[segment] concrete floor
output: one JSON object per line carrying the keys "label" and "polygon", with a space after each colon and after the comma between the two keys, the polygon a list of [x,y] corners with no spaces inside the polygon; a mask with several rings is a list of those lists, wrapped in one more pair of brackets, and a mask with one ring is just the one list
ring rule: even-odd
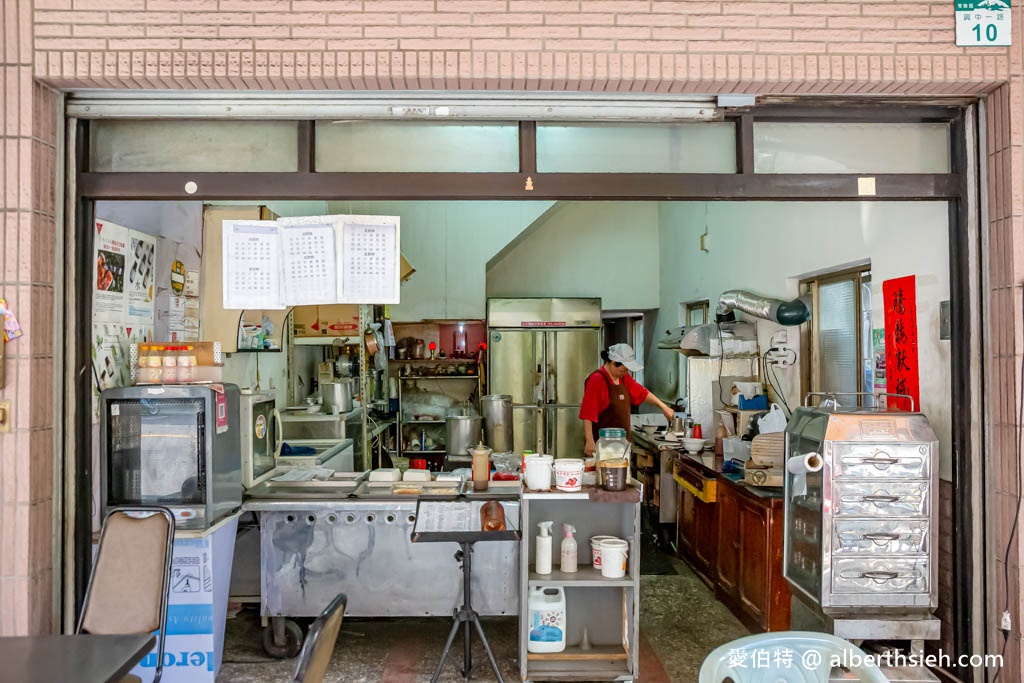
{"label": "concrete floor", "polygon": [[[673,559],[674,574],[641,576],[641,664],[639,680],[644,683],[695,682],[703,657],[717,646],[747,634],[746,630],[685,565]],[[448,619],[346,619],[326,679],[329,683],[428,682],[452,623]],[[261,648],[259,619],[256,610],[247,609],[228,622],[223,666],[217,680],[224,683],[263,683],[291,681],[296,660],[279,661],[268,658]],[[506,681],[518,681],[517,652],[517,620],[513,618],[484,618],[484,629]],[[449,659],[440,680],[450,682],[463,680],[456,670],[461,664],[461,649],[457,649]],[[495,681],[481,648],[476,647],[474,661],[480,663],[473,681]]]}

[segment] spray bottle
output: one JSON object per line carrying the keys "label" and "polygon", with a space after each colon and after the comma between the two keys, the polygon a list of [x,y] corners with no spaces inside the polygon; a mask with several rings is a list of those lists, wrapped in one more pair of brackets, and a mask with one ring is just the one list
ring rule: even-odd
{"label": "spray bottle", "polygon": [[563,531],[565,535],[561,545],[560,556],[560,571],[564,573],[573,573],[577,572],[577,543],[574,537],[576,529],[572,524],[563,523]]}
{"label": "spray bottle", "polygon": [[539,531],[536,541],[535,568],[537,574],[546,575],[551,573],[552,569],[552,541],[551,532],[553,521],[544,521],[538,523]]}

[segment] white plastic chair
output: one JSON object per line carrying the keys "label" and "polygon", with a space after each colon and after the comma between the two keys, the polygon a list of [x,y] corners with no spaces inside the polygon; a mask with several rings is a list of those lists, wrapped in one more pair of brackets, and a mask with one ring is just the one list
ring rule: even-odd
{"label": "white plastic chair", "polygon": [[723,645],[711,652],[704,661],[700,670],[699,683],[828,683],[834,660],[855,674],[865,683],[886,683],[887,679],[874,663],[867,664],[864,659],[867,655],[858,647],[843,639],[830,634],[798,631],[782,631],[746,636]]}

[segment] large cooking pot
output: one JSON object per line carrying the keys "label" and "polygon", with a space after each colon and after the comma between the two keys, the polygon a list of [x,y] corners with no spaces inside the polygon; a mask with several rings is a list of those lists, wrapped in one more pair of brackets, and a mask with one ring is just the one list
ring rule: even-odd
{"label": "large cooking pot", "polygon": [[481,409],[484,420],[484,443],[492,448],[496,453],[514,452],[513,425],[513,400],[511,395],[486,395],[481,398]]}
{"label": "large cooking pot", "polygon": [[333,414],[339,414],[351,412],[353,408],[353,383],[351,379],[347,379],[335,382],[325,382],[320,384],[320,389],[324,407],[326,412]]}
{"label": "large cooking pot", "polygon": [[449,456],[457,456],[463,459],[467,459],[467,451],[481,441],[482,417],[463,415],[461,416],[450,416],[446,418],[446,451]]}

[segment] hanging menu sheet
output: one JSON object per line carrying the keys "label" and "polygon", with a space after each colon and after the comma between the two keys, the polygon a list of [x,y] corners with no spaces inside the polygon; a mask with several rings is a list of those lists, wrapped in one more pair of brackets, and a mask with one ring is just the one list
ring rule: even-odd
{"label": "hanging menu sheet", "polygon": [[419,506],[415,529],[416,533],[447,532],[457,532],[480,531],[480,524],[479,515],[471,515],[472,509],[470,502],[456,501],[421,501]]}
{"label": "hanging menu sheet", "polygon": [[398,227],[396,223],[380,222],[346,221],[343,226],[341,303],[399,304],[398,291],[398,268],[399,264]]}
{"label": "hanging menu sheet", "polygon": [[284,309],[281,282],[281,248],[279,231],[276,221],[223,221],[223,246],[224,260],[223,275],[224,309]]}
{"label": "hanging menu sheet", "polygon": [[313,305],[333,302],[338,294],[335,226],[331,223],[280,225],[283,258],[284,288],[284,300],[289,305]]}

